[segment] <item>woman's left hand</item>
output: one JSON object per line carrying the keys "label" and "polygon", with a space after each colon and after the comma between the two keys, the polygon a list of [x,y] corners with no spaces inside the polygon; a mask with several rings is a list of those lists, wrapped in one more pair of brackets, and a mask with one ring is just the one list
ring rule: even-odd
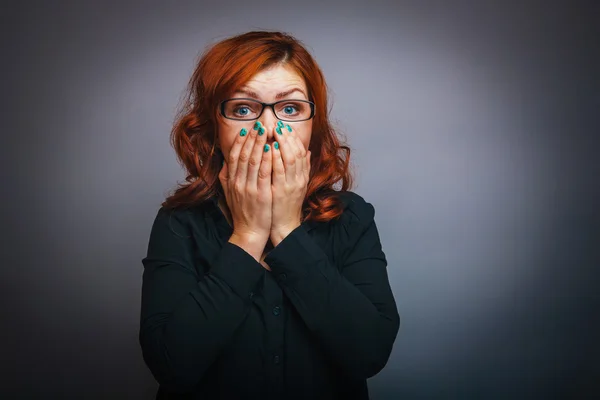
{"label": "woman's left hand", "polygon": [[277,246],[287,235],[301,224],[302,216],[302,207],[305,199],[310,173],[310,158],[311,152],[306,150],[302,142],[296,135],[290,125],[284,124],[280,129],[283,134],[276,133],[279,150],[273,146],[272,181],[272,220],[270,238],[273,246]]}

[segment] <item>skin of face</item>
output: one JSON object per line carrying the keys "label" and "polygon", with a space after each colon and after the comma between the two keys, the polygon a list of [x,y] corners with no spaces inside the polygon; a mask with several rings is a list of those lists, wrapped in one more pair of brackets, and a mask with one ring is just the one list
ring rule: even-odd
{"label": "skin of face", "polygon": [[[308,92],[303,78],[299,75],[289,66],[277,65],[256,74],[239,89],[244,89],[257,93],[259,101],[270,103],[286,99],[309,100],[307,96]],[[240,133],[241,129],[245,128],[250,132],[257,120],[245,121],[238,121],[225,118],[219,114],[217,120],[218,143],[226,160],[236,138]],[[278,135],[275,130],[278,119],[270,107],[266,107],[258,120],[265,127],[266,142],[272,149]],[[312,119],[298,122],[283,121],[283,123],[289,125],[303,144],[306,150],[309,146],[312,132]],[[249,94],[242,92],[234,92],[230,98],[250,98]],[[302,91],[295,91],[280,99],[275,98],[278,93],[285,92],[296,88]],[[284,134],[288,134],[287,129],[283,128]]]}

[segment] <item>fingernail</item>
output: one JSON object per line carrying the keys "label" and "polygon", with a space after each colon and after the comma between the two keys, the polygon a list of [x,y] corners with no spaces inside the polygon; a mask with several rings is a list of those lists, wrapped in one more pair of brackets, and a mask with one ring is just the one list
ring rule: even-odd
{"label": "fingernail", "polygon": [[256,121],[256,122],[253,128],[254,130],[258,130],[261,126],[261,122],[260,121]]}
{"label": "fingernail", "polygon": [[282,127],[284,127],[284,123],[282,121],[278,121],[277,124],[277,126],[281,128]]}
{"label": "fingernail", "polygon": [[245,136],[247,134],[247,130],[246,128],[242,128],[240,132],[240,136]]}
{"label": "fingernail", "polygon": [[286,129],[287,128],[289,132],[292,132],[292,129],[290,125],[286,125]]}
{"label": "fingernail", "polygon": [[264,152],[268,152],[269,150],[269,146],[270,145],[266,144],[265,143]]}
{"label": "fingernail", "polygon": [[258,130],[258,135],[261,136],[265,133],[265,129],[262,127],[261,126]]}
{"label": "fingernail", "polygon": [[282,135],[281,127],[278,126],[276,129],[276,132],[280,135]]}
{"label": "fingernail", "polygon": [[279,149],[279,143],[278,142],[274,142],[274,147],[275,149]]}

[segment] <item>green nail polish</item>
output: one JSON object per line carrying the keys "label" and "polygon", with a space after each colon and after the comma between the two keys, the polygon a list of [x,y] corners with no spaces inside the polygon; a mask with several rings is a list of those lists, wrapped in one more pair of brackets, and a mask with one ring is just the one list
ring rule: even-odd
{"label": "green nail polish", "polygon": [[282,121],[278,121],[277,124],[277,126],[281,128],[282,127],[284,127],[284,125]]}
{"label": "green nail polish", "polygon": [[256,122],[253,128],[254,130],[258,130],[261,126],[261,125],[260,121],[256,121]]}
{"label": "green nail polish", "polygon": [[240,132],[240,136],[245,136],[247,134],[247,130],[246,128],[242,128],[242,130]]}
{"label": "green nail polish", "polygon": [[287,128],[289,132],[292,132],[292,129],[290,125],[286,125],[286,129]]}
{"label": "green nail polish", "polygon": [[281,127],[278,126],[276,129],[276,132],[280,135],[282,134]]}
{"label": "green nail polish", "polygon": [[268,152],[269,150],[269,146],[270,145],[266,144],[265,143],[264,152]]}
{"label": "green nail polish", "polygon": [[262,136],[265,132],[265,129],[262,127],[261,126],[258,130],[258,135]]}
{"label": "green nail polish", "polygon": [[274,147],[275,149],[279,149],[279,143],[278,142],[274,142]]}

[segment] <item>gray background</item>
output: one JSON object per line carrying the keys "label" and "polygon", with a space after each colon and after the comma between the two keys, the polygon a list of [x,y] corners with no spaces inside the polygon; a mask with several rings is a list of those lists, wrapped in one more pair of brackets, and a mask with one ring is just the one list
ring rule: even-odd
{"label": "gray background", "polygon": [[199,54],[206,46],[231,35],[254,29],[279,29],[292,33],[305,43],[321,65],[332,90],[333,121],[352,146],[358,193],[373,204],[402,323],[389,365],[369,383],[373,399],[546,398],[597,392],[600,367],[597,278],[593,271],[599,267],[598,110],[600,106],[598,76],[599,9],[596,2],[337,2],[323,1],[266,1],[92,2],[88,1],[2,2],[2,175],[1,378],[1,398],[152,399],[157,386],[143,362],[137,340],[142,266],[152,221],[164,196],[184,177],[167,138],[179,99]]}

